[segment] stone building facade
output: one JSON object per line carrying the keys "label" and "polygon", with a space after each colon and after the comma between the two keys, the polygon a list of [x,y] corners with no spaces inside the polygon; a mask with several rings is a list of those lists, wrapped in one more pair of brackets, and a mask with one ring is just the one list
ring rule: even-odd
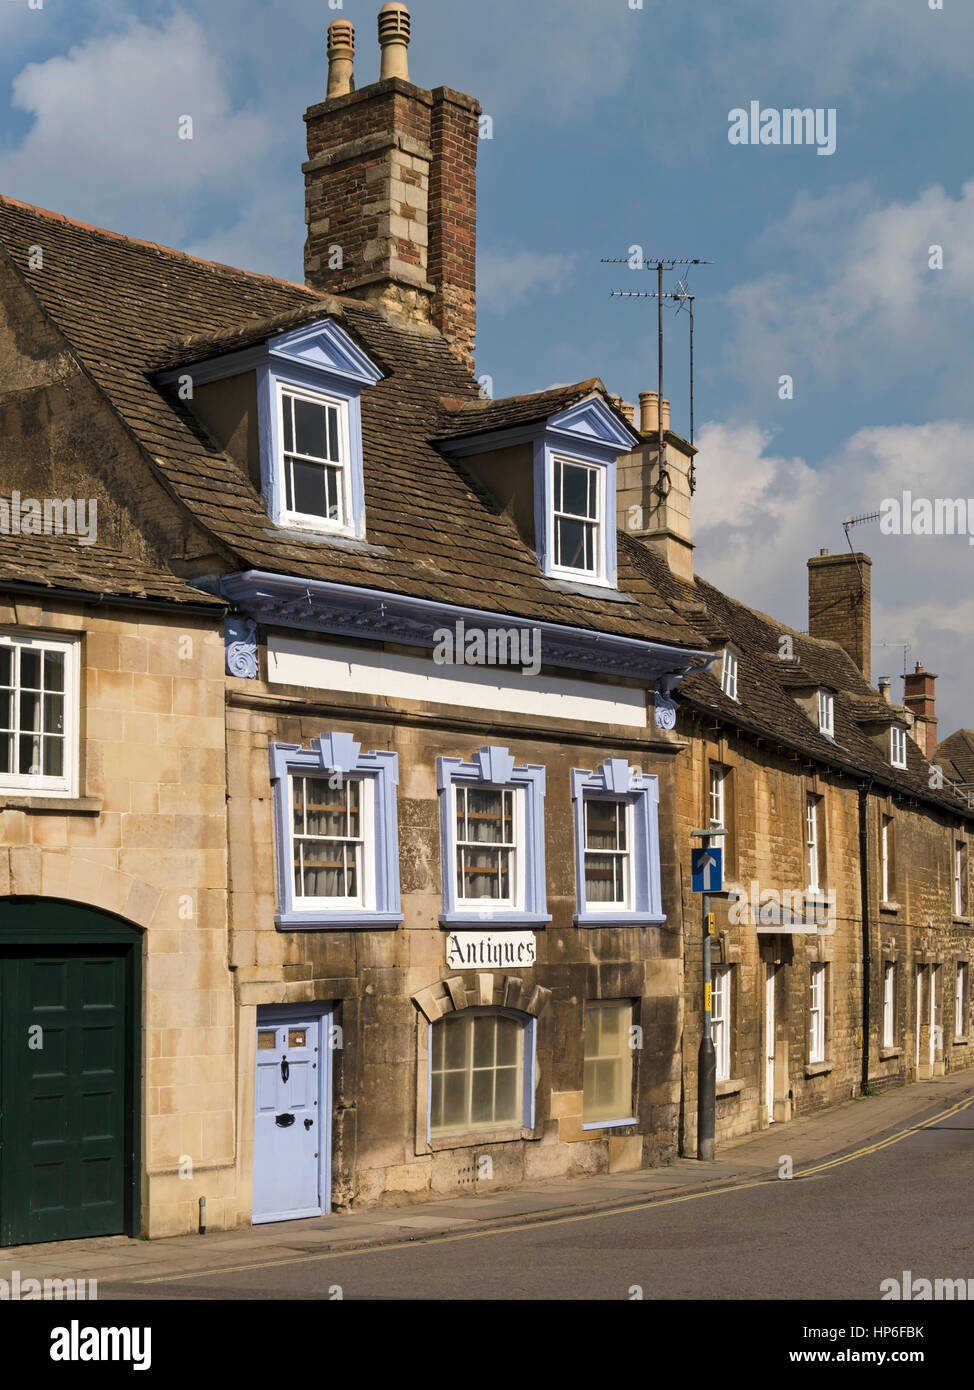
{"label": "stone building facade", "polygon": [[196,1228],[196,1191],[204,1183],[213,1219],[220,1225],[234,1208],[234,996],[227,962],[227,857],[224,746],[222,606],[165,573],[98,544],[82,548],[64,536],[0,540],[0,724],[12,732],[0,732],[0,1089],[3,1095],[0,1173],[0,1244],[30,1243],[114,1230],[155,1235]]}
{"label": "stone building facade", "polygon": [[[51,502],[51,517],[0,538],[0,706],[0,741],[0,1028],[7,1045],[35,1026],[62,1055],[60,1092],[40,1094],[41,1065],[0,1073],[0,1110],[17,1118],[18,1144],[0,1149],[0,1242],[122,1231],[155,1235],[283,1219],[551,1177],[640,1168],[695,1147],[696,1057],[702,1022],[700,898],[690,892],[691,831],[723,822],[728,884],[715,903],[713,1032],[719,1056],[718,1139],[790,1118],[857,1093],[966,1064],[969,1032],[968,802],[932,775],[933,679],[920,672],[898,707],[869,685],[868,558],[811,560],[811,637],[790,631],[693,578],[694,450],[670,428],[668,404],[645,392],[640,431],[599,380],[490,401],[474,377],[477,102],[450,89],[420,90],[407,76],[408,13],[394,2],[380,12],[381,80],[353,91],[351,25],[332,25],[327,99],[308,110],[306,286],[227,268],[0,198],[0,494]],[[57,1183],[34,1182],[50,1153],[38,1098],[63,1120]],[[98,535],[70,535],[62,494],[97,503]],[[98,1105],[86,1108],[87,1067],[107,1077]],[[112,1139],[87,1163],[84,1142],[98,1124]],[[85,1032],[92,1007],[110,1020],[98,1038]]]}
{"label": "stone building facade", "polygon": [[679,689],[675,733],[685,741],[677,761],[678,839],[683,864],[684,982],[684,1152],[695,1151],[703,956],[701,898],[689,892],[691,831],[716,824],[724,828],[725,891],[713,897],[714,1036],[717,1053],[717,1141],[873,1091],[971,1065],[970,959],[974,936],[969,909],[970,803],[950,784],[954,765],[936,753],[935,679],[920,666],[904,678],[904,703],[892,705],[889,679],[870,685],[870,558],[864,554],[819,555],[809,559],[809,627],[806,635],[744,606],[693,575],[691,449],[668,433],[666,500],[643,507],[660,494],[655,396],[652,392],[642,446],[619,466],[630,490],[619,495],[619,524],[637,531],[644,568],[660,592],[703,634],[719,658],[709,672],[691,673]]}

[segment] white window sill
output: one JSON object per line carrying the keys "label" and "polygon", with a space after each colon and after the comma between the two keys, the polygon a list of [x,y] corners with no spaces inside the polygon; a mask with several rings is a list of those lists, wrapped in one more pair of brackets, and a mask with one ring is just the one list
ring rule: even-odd
{"label": "white window sill", "polygon": [[582,1131],[594,1131],[606,1129],[633,1126],[638,1123],[636,1118],[615,1120],[583,1122],[582,1127]]}

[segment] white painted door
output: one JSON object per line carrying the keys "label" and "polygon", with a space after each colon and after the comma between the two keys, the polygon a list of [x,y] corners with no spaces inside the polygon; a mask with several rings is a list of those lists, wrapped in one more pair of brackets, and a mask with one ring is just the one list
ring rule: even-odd
{"label": "white painted door", "polygon": [[765,1074],[764,1091],[769,1123],[774,1122],[775,1058],[775,1032],[776,1028],[775,1009],[775,991],[776,967],[769,963],[766,967],[765,1002]]}
{"label": "white painted door", "polygon": [[925,967],[918,965],[916,976],[916,1008],[915,1015],[916,1019],[915,1064],[919,1068],[921,1053],[921,1036],[923,1029],[924,973]]}
{"label": "white painted door", "polygon": [[939,1042],[937,1020],[937,998],[940,967],[936,965],[931,965],[929,973],[930,977],[929,988],[929,1017],[928,1021],[929,1045],[929,1062],[932,1074]]}
{"label": "white painted door", "polygon": [[324,1045],[329,1014],[259,1008],[257,1026],[253,1192],[253,1223],[319,1215],[328,1210],[330,1154],[330,1095],[328,1053]]}

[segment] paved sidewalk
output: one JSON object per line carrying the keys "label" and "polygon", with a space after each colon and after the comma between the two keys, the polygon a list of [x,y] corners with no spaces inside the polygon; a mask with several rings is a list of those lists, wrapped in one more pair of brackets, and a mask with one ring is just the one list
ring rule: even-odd
{"label": "paved sidewalk", "polygon": [[790,1155],[796,1175],[807,1165],[858,1149],[974,1095],[974,1067],[952,1075],[892,1090],[875,1097],[857,1098],[819,1114],[789,1122],[720,1146],[718,1159],[710,1164],[683,1158],[668,1166],[631,1173],[523,1185],[507,1191],[474,1193],[393,1208],[385,1207],[198,1235],[143,1241],[117,1235],[0,1250],[0,1279],[19,1269],[21,1279],[50,1277],[97,1278],[101,1296],[111,1298],[113,1281],[124,1282],[233,1266],[242,1261],[286,1259],[294,1255],[388,1245],[477,1229],[512,1227],[559,1216],[603,1212],[659,1201],[716,1187],[759,1181],[777,1176],[781,1155]]}

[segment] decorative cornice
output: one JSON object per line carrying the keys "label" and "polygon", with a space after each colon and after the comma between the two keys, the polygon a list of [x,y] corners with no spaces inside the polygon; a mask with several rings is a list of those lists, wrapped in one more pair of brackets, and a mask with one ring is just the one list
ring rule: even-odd
{"label": "decorative cornice", "polygon": [[707,669],[716,658],[712,652],[631,638],[375,590],[258,571],[249,571],[228,576],[222,582],[223,592],[243,614],[264,625],[370,639],[431,649],[437,644],[435,634],[463,622],[467,628],[488,628],[540,632],[541,664],[583,671],[609,677],[632,677],[654,685],[658,680],[670,691],[692,669]]}

